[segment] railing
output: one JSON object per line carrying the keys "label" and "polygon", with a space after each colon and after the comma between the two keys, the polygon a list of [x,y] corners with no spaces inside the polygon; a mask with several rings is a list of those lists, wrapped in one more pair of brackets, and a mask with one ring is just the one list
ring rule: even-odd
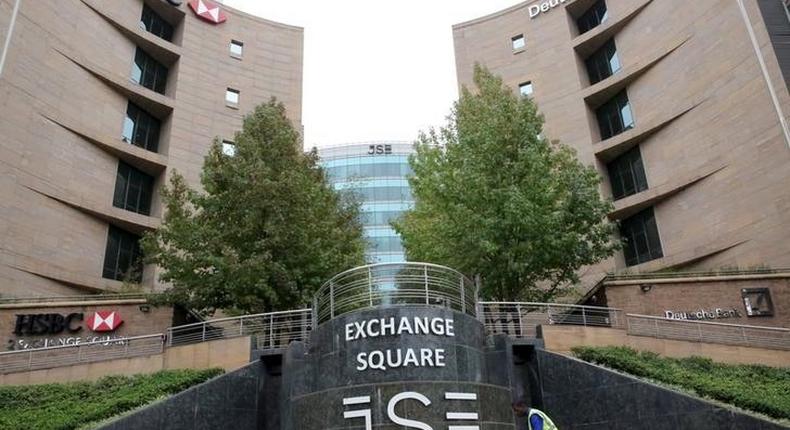
{"label": "railing", "polygon": [[319,324],[341,315],[364,309],[382,306],[423,305],[445,307],[475,316],[477,289],[471,281],[458,271],[442,266],[426,263],[413,263],[389,263],[375,264],[354,268],[334,276],[320,288],[314,299],[315,321]]}
{"label": "railing", "polygon": [[612,308],[589,306],[524,302],[479,302],[479,315],[484,324],[487,334],[505,334],[515,338],[532,338],[537,337],[537,326],[553,324],[623,328],[625,323],[621,310]]}
{"label": "railing", "polygon": [[219,339],[246,336],[252,336],[256,349],[273,349],[284,348],[294,341],[307,341],[309,332],[312,326],[312,309],[301,309],[293,311],[274,312],[210,320],[197,323],[168,328],[167,333],[168,346],[175,346],[202,342]]}
{"label": "railing", "polygon": [[773,349],[790,350],[790,329],[770,327],[732,324],[703,321],[678,320],[652,316],[627,314],[627,333],[631,335],[699,342],[714,343]]}
{"label": "railing", "polygon": [[0,373],[8,373],[41,369],[87,363],[99,361],[162,353],[164,346],[164,334],[152,334],[154,335],[139,336],[107,340],[101,340],[71,345],[57,346],[42,348],[0,352]]}
{"label": "railing", "polygon": [[106,294],[88,295],[70,296],[38,297],[24,297],[0,298],[0,305],[4,305],[24,303],[50,303],[73,302],[96,301],[138,300],[144,300],[151,296],[150,294],[130,293],[126,294]]}

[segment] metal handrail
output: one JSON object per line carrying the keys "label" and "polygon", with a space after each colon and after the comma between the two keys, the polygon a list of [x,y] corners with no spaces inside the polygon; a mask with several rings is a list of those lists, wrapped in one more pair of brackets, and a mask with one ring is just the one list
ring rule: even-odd
{"label": "metal handrail", "polygon": [[739,269],[711,271],[665,272],[635,273],[607,273],[603,281],[632,280],[657,279],[691,278],[700,277],[734,276],[739,275],[779,275],[786,274],[790,275],[790,268],[757,268],[755,269]]}
{"label": "metal handrail", "polygon": [[693,320],[679,319],[656,316],[627,313],[626,317],[634,317],[646,319],[653,319],[665,321],[671,321],[700,324],[745,328],[749,328],[773,331],[790,332],[790,328],[779,327],[763,326],[750,325],[726,323],[717,322],[713,321]]}
{"label": "metal handrail", "polygon": [[380,263],[357,267],[341,272],[322,285],[314,297],[313,306],[315,323],[320,324],[338,316],[357,311],[382,306],[424,305],[450,308],[474,316],[476,315],[477,289],[473,282],[456,270],[447,267],[429,263],[413,262],[404,263]]}
{"label": "metal handrail", "polygon": [[537,337],[538,326],[545,325],[570,325],[621,328],[625,326],[622,310],[616,308],[563,304],[528,302],[480,302],[478,314],[485,327],[487,334],[504,334],[516,338],[532,338]]}
{"label": "metal handrail", "polygon": [[0,352],[0,373],[8,373],[34,370],[123,358],[163,353],[165,340],[163,333],[149,335],[128,337],[116,339],[100,340],[68,345],[60,345],[47,347]]}
{"label": "metal handrail", "polygon": [[22,297],[0,298],[0,305],[8,304],[27,303],[42,303],[65,302],[96,301],[126,300],[145,299],[149,298],[152,294],[133,293],[125,293],[121,294],[106,294],[88,295],[66,296],[40,297]]}
{"label": "metal handrail", "polygon": [[212,340],[248,336],[252,337],[256,349],[273,349],[284,348],[294,341],[307,341],[309,332],[312,328],[312,310],[308,308],[290,311],[281,311],[217,319],[167,328],[167,346],[173,346],[204,342]]}
{"label": "metal handrail", "polygon": [[746,325],[693,320],[680,320],[644,315],[626,314],[626,330],[629,335],[697,342],[713,343],[771,349],[790,350],[790,329],[773,327]]}

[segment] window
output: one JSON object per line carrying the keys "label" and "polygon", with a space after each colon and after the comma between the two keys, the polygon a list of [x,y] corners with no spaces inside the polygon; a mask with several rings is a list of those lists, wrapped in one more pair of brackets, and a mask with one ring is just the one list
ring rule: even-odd
{"label": "window", "polygon": [[231,157],[235,155],[236,153],[236,147],[234,142],[227,140],[223,140],[222,143],[222,152],[223,154]]}
{"label": "window", "polygon": [[155,118],[131,102],[129,102],[123,128],[122,137],[124,141],[148,150],[153,152],[157,151],[158,147],[160,124],[159,120]]}
{"label": "window", "polygon": [[635,194],[648,188],[647,182],[639,148],[638,146],[628,151],[608,164],[608,169],[612,190],[613,196],[615,200]]}
{"label": "window", "polygon": [[113,202],[113,206],[146,215],[150,214],[151,201],[153,190],[154,178],[120,160],[117,173]]}
{"label": "window", "polygon": [[226,94],[225,98],[226,104],[234,106],[238,105],[239,101],[240,93],[239,91],[231,88],[227,88],[226,90]]}
{"label": "window", "polygon": [[525,48],[525,38],[523,34],[519,34],[521,35],[514,36],[511,40],[512,44],[512,48],[514,51],[521,50]]}
{"label": "window", "polygon": [[140,237],[111,225],[109,229],[103,269],[103,277],[122,281],[127,280],[134,282],[140,282],[142,278],[142,256],[139,245]]}
{"label": "window", "polygon": [[663,257],[663,254],[653,208],[651,207],[640,212],[627,219],[622,221],[620,228],[621,236],[625,240],[624,251],[625,260],[627,266],[637,265],[651,260]]}
{"label": "window", "polygon": [[602,141],[634,127],[634,121],[629,101],[625,90],[623,90],[610,100],[601,106],[596,111],[596,113]]}
{"label": "window", "polygon": [[742,289],[742,297],[747,312],[747,316],[773,316],[773,306],[769,288],[749,288],[747,289]]}
{"label": "window", "polygon": [[522,97],[523,96],[529,97],[532,95],[533,91],[533,86],[530,80],[527,82],[519,84],[519,91]]}
{"label": "window", "polygon": [[166,21],[146,4],[144,4],[140,24],[141,28],[165,40],[170,41],[172,40],[173,28],[171,24]]}
{"label": "window", "polygon": [[238,57],[242,57],[243,53],[243,43],[239,41],[233,40],[231,40],[230,45],[229,47],[231,56]]}
{"label": "window", "polygon": [[577,26],[581,35],[602,23],[605,22],[608,17],[608,11],[604,0],[598,0],[583,14],[577,19]]}
{"label": "window", "polygon": [[168,70],[166,67],[151,57],[144,51],[138,47],[136,51],[131,77],[134,82],[159,93],[164,94],[167,80]]}
{"label": "window", "polygon": [[585,61],[588,74],[591,85],[596,83],[614,74],[619,71],[621,67],[615,44],[613,39],[611,39],[600,48]]}

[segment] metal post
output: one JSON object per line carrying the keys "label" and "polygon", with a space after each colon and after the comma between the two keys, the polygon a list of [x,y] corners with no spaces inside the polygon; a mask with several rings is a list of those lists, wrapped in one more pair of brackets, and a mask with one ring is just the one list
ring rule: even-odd
{"label": "metal post", "polygon": [[373,294],[372,277],[371,270],[369,266],[367,270],[368,274],[368,278],[369,296],[369,303],[370,307],[373,307]]}
{"label": "metal post", "polygon": [[334,319],[334,286],[331,280],[330,282],[330,318]]}
{"label": "metal post", "polygon": [[700,342],[704,341],[703,340],[702,330],[702,326],[701,324],[697,324],[698,337]]}
{"label": "metal post", "polygon": [[270,337],[269,335],[270,341],[270,348],[274,349],[273,333],[274,315],[272,314],[270,314]]}
{"label": "metal post", "polygon": [[243,336],[243,325],[244,317],[241,317],[240,320],[240,328],[239,335],[242,336]]}
{"label": "metal post", "polygon": [[429,304],[429,296],[428,279],[428,275],[427,266],[424,266],[424,277],[425,297],[425,301],[426,305]]}
{"label": "metal post", "polygon": [[318,318],[318,300],[317,295],[313,297],[313,305],[311,310],[310,311],[311,319],[310,323],[313,329],[317,328]]}
{"label": "metal post", "polygon": [[466,313],[465,289],[463,275],[460,278],[460,287],[461,309],[463,313]]}
{"label": "metal post", "polygon": [[744,343],[747,345],[749,345],[749,343],[748,339],[746,335],[745,327],[741,327],[741,332],[743,339]]}
{"label": "metal post", "polygon": [[587,326],[586,309],[585,307],[582,307],[582,314],[583,326]]}
{"label": "metal post", "polygon": [[521,305],[519,303],[516,307],[516,309],[518,317],[518,322],[519,326],[518,329],[517,336],[522,336],[523,332],[523,325],[521,309]]}
{"label": "metal post", "polygon": [[205,321],[202,325],[202,341],[205,342],[206,338],[206,325]]}
{"label": "metal post", "polygon": [[[32,369],[33,353],[31,350],[28,354],[29,354],[29,358],[28,369]],[[79,348],[78,346],[78,350],[79,352]]]}
{"label": "metal post", "polygon": [[656,337],[660,337],[660,330],[658,324],[658,320],[656,319],[654,319],[655,331],[656,334],[655,335]]}

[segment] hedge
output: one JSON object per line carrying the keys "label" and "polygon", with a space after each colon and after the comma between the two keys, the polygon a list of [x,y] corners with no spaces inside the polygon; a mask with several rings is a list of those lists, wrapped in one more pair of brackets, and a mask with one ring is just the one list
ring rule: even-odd
{"label": "hedge", "polygon": [[714,362],[708,358],[694,357],[677,359],[661,357],[657,354],[650,352],[640,352],[624,347],[578,347],[573,349],[574,355],[583,360],[595,363],[640,377],[646,378],[690,390],[701,396],[706,397],[779,419],[790,419],[790,368],[776,368],[759,365],[731,365]]}
{"label": "hedge", "polygon": [[146,375],[126,376],[108,376],[94,382],[83,382],[21,386],[0,386],[0,429],[70,430],[107,419],[147,404],[159,398],[177,393],[222,373],[222,369],[209,369],[207,370],[169,370]]}

